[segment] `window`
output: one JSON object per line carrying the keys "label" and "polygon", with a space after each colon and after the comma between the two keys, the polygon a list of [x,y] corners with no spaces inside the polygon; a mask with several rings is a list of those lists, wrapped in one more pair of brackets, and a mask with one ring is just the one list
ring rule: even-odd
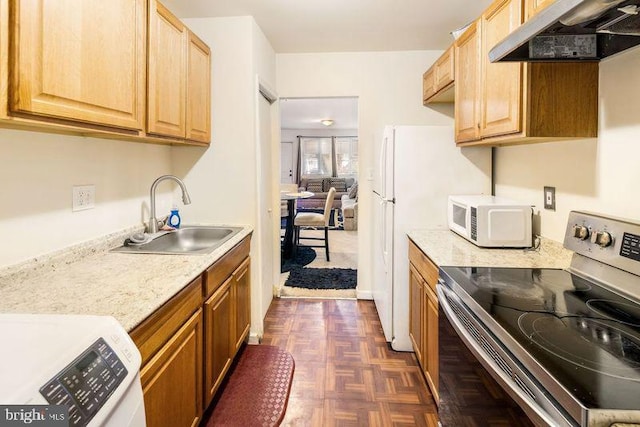
{"label": "window", "polygon": [[332,157],[332,137],[300,137],[301,176],[327,177],[333,176]]}
{"label": "window", "polygon": [[300,175],[306,177],[351,177],[356,178],[358,169],[358,141],[357,137],[350,137],[299,137],[300,145]]}
{"label": "window", "polygon": [[358,171],[358,141],[357,137],[335,137],[335,144],[337,176],[340,177],[351,177],[356,178]]}

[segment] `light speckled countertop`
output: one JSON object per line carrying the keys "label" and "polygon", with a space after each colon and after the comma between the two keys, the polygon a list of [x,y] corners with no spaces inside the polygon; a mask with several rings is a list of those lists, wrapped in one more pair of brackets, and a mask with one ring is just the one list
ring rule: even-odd
{"label": "light speckled countertop", "polygon": [[138,230],[134,228],[122,231],[91,242],[79,245],[11,267],[0,270],[0,313],[85,314],[114,316],[127,331],[131,330],[188,284],[245,237],[253,231],[250,227],[244,227],[241,231],[209,254],[195,255],[161,255],[114,253],[107,250],[121,245],[125,237]]}
{"label": "light speckled countertop", "polygon": [[570,264],[573,252],[564,248],[560,243],[547,239],[542,239],[539,248],[535,250],[513,249],[480,248],[449,230],[437,229],[439,230],[413,230],[408,233],[409,238],[438,266],[495,267],[544,268],[567,268]]}

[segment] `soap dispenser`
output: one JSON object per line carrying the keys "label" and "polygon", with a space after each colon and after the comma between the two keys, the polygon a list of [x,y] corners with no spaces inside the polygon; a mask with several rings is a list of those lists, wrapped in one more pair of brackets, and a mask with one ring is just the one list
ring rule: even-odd
{"label": "soap dispenser", "polygon": [[172,209],[168,219],[168,225],[172,227],[173,228],[177,229],[180,227],[181,219],[178,208],[174,206]]}

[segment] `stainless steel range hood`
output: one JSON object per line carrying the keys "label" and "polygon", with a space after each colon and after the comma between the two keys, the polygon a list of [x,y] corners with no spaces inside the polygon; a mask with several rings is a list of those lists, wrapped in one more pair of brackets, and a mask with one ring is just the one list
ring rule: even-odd
{"label": "stainless steel range hood", "polygon": [[556,0],[516,30],[492,49],[489,53],[490,62],[507,61],[559,61],[598,60],[640,44],[640,0]]}

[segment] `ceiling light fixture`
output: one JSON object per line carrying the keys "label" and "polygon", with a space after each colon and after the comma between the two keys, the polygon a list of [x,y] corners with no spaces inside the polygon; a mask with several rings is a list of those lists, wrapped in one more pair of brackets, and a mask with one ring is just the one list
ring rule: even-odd
{"label": "ceiling light fixture", "polygon": [[333,125],[334,121],[331,119],[324,119],[319,122],[325,126],[329,126]]}

